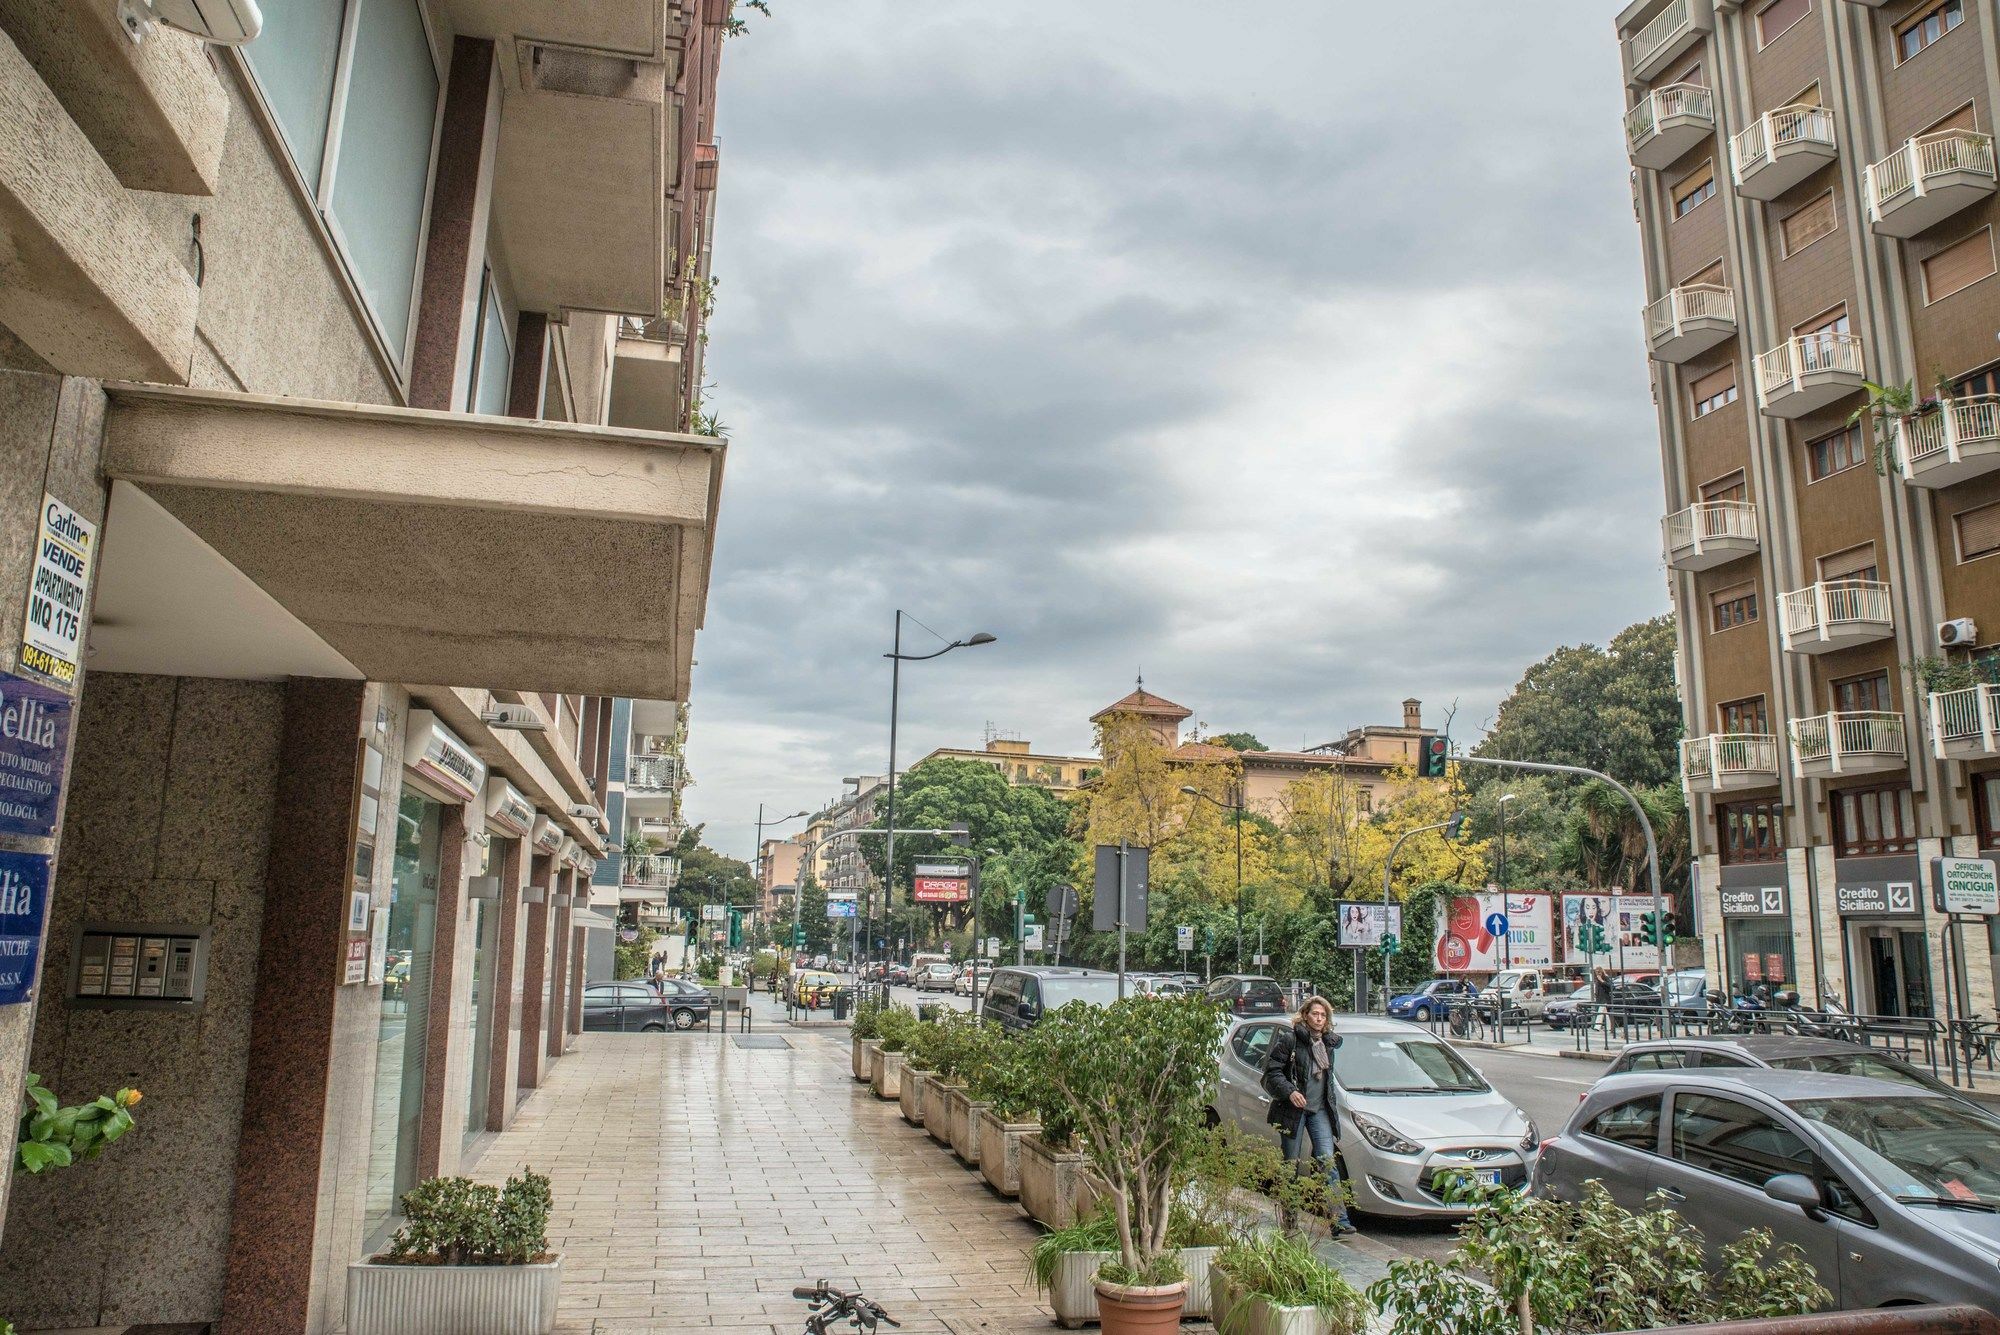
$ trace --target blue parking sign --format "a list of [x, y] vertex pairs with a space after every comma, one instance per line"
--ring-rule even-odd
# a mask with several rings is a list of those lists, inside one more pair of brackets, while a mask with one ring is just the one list
[[44, 855], [0, 851], [0, 1005], [19, 1004], [31, 1000], [50, 884], [50, 859]]

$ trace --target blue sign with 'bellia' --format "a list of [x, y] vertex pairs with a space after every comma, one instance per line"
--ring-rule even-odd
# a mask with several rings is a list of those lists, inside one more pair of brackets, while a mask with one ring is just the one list
[[50, 859], [44, 855], [0, 851], [0, 1005], [19, 1004], [31, 1000], [50, 884]]
[[56, 829], [71, 714], [71, 700], [55, 689], [0, 672], [0, 833], [49, 838]]

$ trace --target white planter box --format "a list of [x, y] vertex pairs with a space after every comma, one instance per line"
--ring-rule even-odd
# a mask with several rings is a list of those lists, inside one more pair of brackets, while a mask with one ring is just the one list
[[853, 1078], [858, 1081], [868, 1081], [871, 1077], [871, 1053], [880, 1048], [880, 1041], [857, 1038], [852, 1039], [852, 1056], [851, 1065]]
[[977, 1131], [977, 1117], [990, 1105], [972, 1101], [964, 1088], [953, 1088], [946, 1095], [947, 1133], [951, 1147], [959, 1159], [969, 1167], [978, 1167], [981, 1152]]
[[899, 1102], [904, 1120], [913, 1127], [924, 1126], [931, 1072], [909, 1066], [906, 1059], [900, 1078]]
[[1094, 1278], [1099, 1267], [1114, 1256], [1109, 1252], [1071, 1252], [1060, 1255], [1048, 1296], [1058, 1324], [1069, 1330], [1100, 1319]]
[[903, 1053], [882, 1051], [878, 1043], [871, 1054], [871, 1067], [870, 1080], [872, 1092], [879, 1098], [885, 1099], [900, 1098], [902, 1075], [905, 1058]]
[[942, 1145], [950, 1146], [948, 1094], [954, 1088], [935, 1075], [926, 1088], [924, 1126], [934, 1141]]
[[981, 1111], [976, 1120], [980, 1150], [979, 1163], [982, 1175], [992, 1189], [1006, 1197], [1017, 1197], [1020, 1191], [1019, 1157], [1021, 1140], [1026, 1135], [1039, 1129], [1038, 1122], [1008, 1123], [997, 1116], [989, 1109]]
[[348, 1335], [549, 1335], [554, 1330], [561, 1273], [559, 1257], [539, 1264], [454, 1266], [353, 1263], [348, 1267], [346, 1302]]
[[1038, 1131], [1022, 1137], [1019, 1149], [1019, 1200], [1029, 1215], [1052, 1230], [1064, 1228], [1074, 1221], [1075, 1180], [1083, 1171], [1082, 1155], [1071, 1152], [1054, 1150], [1047, 1146]]
[[1213, 1304], [1211, 1288], [1211, 1263], [1220, 1252], [1220, 1247], [1181, 1248], [1178, 1254], [1187, 1286], [1187, 1294], [1183, 1312], [1183, 1318], [1210, 1319]]
[[[1324, 1319], [1316, 1307], [1283, 1307], [1271, 1305], [1266, 1299], [1238, 1294], [1222, 1274], [1214, 1273], [1210, 1278], [1212, 1319], [1219, 1332], [1228, 1323], [1228, 1335], [1330, 1335], [1331, 1323]], [[1238, 1316], [1234, 1311], [1240, 1305], [1248, 1309]]]

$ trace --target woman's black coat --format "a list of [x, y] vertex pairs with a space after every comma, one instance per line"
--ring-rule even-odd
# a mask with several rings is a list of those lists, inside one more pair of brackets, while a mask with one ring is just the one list
[[[1282, 1128], [1287, 1135], [1296, 1134], [1304, 1110], [1291, 1105], [1290, 1096], [1305, 1089], [1309, 1076], [1311, 1036], [1303, 1024], [1294, 1023], [1290, 1028], [1277, 1030], [1263, 1060], [1261, 1085], [1272, 1101], [1266, 1121]], [[1334, 1108], [1335, 1086], [1329, 1077], [1327, 1091], [1327, 1111], [1331, 1114]], [[1330, 1054], [1342, 1041], [1338, 1034], [1330, 1033], [1325, 1037]]]

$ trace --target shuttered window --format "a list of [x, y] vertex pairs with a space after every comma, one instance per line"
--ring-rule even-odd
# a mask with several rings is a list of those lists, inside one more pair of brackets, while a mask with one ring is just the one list
[[1821, 557], [1818, 561], [1819, 578], [1823, 582], [1846, 581], [1879, 582], [1879, 573], [1874, 544], [1870, 542]]
[[1954, 525], [1957, 533], [1959, 558], [1961, 562], [2000, 552], [2000, 502], [1958, 513], [1954, 517]]
[[1830, 188], [1826, 193], [1809, 202], [1783, 219], [1780, 225], [1784, 255], [1788, 257], [1835, 230], [1837, 217]]
[[1926, 304], [1934, 303], [1969, 287], [1996, 272], [1991, 227], [1986, 227], [1922, 262]]
[[1739, 469], [1731, 474], [1701, 486], [1701, 500], [1708, 502], [1743, 501], [1748, 498], [1744, 471]]
[[1715, 194], [1713, 159], [1705, 162], [1673, 187], [1674, 217], [1678, 219]]
[[1844, 303], [1794, 327], [1794, 336], [1803, 337], [1831, 334], [1844, 334], [1850, 332], [1851, 321]]
[[1670, 86], [1674, 84], [1689, 84], [1705, 86], [1703, 64], [1697, 60], [1662, 81], [1661, 86]]
[[1693, 417], [1699, 418], [1737, 400], [1737, 389], [1734, 364], [1732, 363], [1693, 382], [1690, 391]]
[[1770, 732], [1766, 698], [1761, 696], [1723, 703], [1717, 706], [1720, 732], [1725, 735], [1764, 735]]
[[1810, 480], [1817, 481], [1859, 465], [1866, 460], [1866, 448], [1859, 423], [1850, 424], [1827, 436], [1810, 441], [1807, 446]]
[[1773, 0], [1757, 13], [1757, 21], [1760, 47], [1768, 44], [1807, 15], [1812, 10], [1812, 0]]
[[1699, 272], [1686, 279], [1682, 286], [1725, 286], [1724, 266], [1721, 260], [1717, 260]]
[[1745, 584], [1711, 594], [1712, 629], [1717, 632], [1756, 622], [1759, 618], [1758, 598], [1754, 585]]
[[1899, 29], [1897, 35], [1898, 62], [1908, 60], [1963, 23], [1964, 19], [1964, 0], [1943, 0], [1918, 14]]
[[1833, 710], [1846, 713], [1867, 712], [1890, 712], [1893, 706], [1887, 674], [1881, 672], [1834, 681], [1830, 684]]

